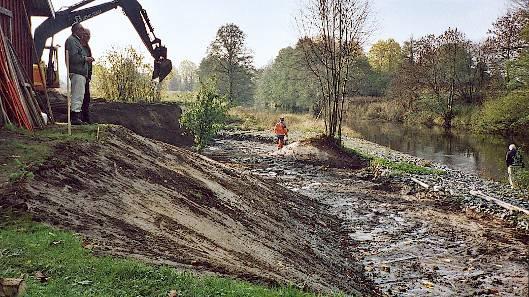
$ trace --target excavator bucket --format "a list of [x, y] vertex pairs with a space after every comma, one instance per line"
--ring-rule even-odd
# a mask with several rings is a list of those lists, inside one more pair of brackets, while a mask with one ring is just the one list
[[167, 59], [164, 59], [159, 61], [155, 61], [154, 68], [153, 76], [152, 79], [160, 78], [159, 79], [160, 83], [161, 82], [171, 73], [172, 69], [172, 64], [171, 60]]

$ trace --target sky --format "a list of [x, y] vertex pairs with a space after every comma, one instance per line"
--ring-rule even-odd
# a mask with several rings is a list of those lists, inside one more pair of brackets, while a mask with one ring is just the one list
[[[256, 66], [262, 67], [272, 62], [280, 49], [295, 44], [299, 34], [295, 19], [308, 0], [195, 0], [191, 1], [155, 0], [139, 0], [149, 16], [157, 35], [168, 49], [170, 59], [176, 64], [183, 60], [190, 60], [198, 64], [206, 54], [208, 46], [214, 39], [217, 29], [227, 23], [236, 23], [247, 35], [247, 47], [253, 52]], [[450, 27], [458, 27], [470, 40], [481, 41], [495, 19], [505, 13], [508, 7], [508, 0], [372, 0], [372, 8], [375, 31], [369, 40], [371, 44], [381, 39], [393, 38], [400, 42], [413, 37], [420, 37], [431, 33], [440, 34]], [[132, 46], [148, 56], [147, 52], [125, 15], [118, 9], [96, 17], [83, 23], [92, 33], [91, 47], [95, 58], [103, 56], [108, 49]], [[79, 0], [52, 0], [55, 10], [77, 3]], [[67, 29], [56, 36], [55, 42], [62, 45], [71, 32]], [[34, 28], [43, 20], [34, 17], [33, 22]], [[112, 1], [97, 0], [89, 6]], [[366, 44], [367, 51], [370, 44]]]

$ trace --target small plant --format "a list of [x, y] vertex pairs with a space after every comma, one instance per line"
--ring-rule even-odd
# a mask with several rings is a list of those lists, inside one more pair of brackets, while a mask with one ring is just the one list
[[[408, 174], [429, 175], [442, 175], [447, 173], [442, 170], [421, 166], [412, 163], [406, 162], [397, 162], [389, 160], [384, 158], [371, 156], [355, 149], [347, 147], [343, 147], [343, 150], [351, 154], [356, 155], [369, 162], [372, 168], [383, 168], [388, 169], [392, 171], [397, 174], [408, 173]], [[425, 163], [428, 164], [428, 162]]]
[[34, 175], [30, 170], [29, 172], [29, 166], [18, 159], [15, 159], [17, 170], [9, 176], [9, 180], [11, 183], [15, 183], [21, 181], [29, 179], [33, 179]]
[[516, 172], [516, 176], [515, 177], [520, 188], [525, 189], [529, 189], [529, 170], [528, 170], [525, 168], [521, 168]]
[[190, 108], [186, 111], [181, 119], [181, 123], [184, 127], [192, 132], [194, 136], [196, 146], [199, 152], [203, 150], [213, 138], [224, 126], [227, 116], [228, 106], [227, 99], [219, 95], [216, 90], [212, 81], [201, 85], [200, 89], [195, 102], [191, 104]]
[[370, 162], [372, 167], [383, 167], [389, 169], [398, 173], [405, 173], [423, 175], [441, 175], [446, 173], [445, 171], [421, 166], [406, 162], [396, 162], [392, 161], [382, 158], [373, 158]]

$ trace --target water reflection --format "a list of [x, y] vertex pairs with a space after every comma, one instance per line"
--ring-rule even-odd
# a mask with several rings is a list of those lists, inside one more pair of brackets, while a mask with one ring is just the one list
[[499, 181], [506, 181], [506, 167], [504, 163], [504, 158], [508, 145], [513, 142], [527, 149], [528, 145], [517, 141], [489, 135], [484, 136], [471, 134], [466, 132], [456, 131], [447, 135], [442, 128], [427, 128], [423, 126], [412, 127], [391, 123], [383, 123], [372, 121], [361, 121], [349, 120], [347, 125], [361, 134], [365, 139], [411, 155], [445, 164], [453, 168], [477, 173], [482, 177]]

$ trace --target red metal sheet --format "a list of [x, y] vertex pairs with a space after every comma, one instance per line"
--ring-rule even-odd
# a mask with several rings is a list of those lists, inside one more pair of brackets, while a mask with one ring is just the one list
[[[29, 7], [29, 0], [0, 0], [0, 6], [12, 12], [13, 16], [11, 21], [12, 25], [12, 33], [13, 33], [11, 41], [12, 42], [17, 55], [31, 81], [32, 79], [33, 43], [33, 39], [30, 33], [32, 31], [28, 27], [28, 21], [26, 17], [29, 13], [24, 10], [24, 6]], [[2, 16], [4, 17], [0, 17], [0, 23], [5, 33], [9, 34], [7, 31], [9, 27], [9, 18]]]

